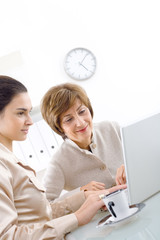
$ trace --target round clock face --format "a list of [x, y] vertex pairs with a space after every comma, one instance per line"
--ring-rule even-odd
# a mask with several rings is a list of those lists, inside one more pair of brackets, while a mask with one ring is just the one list
[[64, 67], [67, 74], [74, 79], [79, 80], [84, 80], [89, 78], [95, 73], [96, 67], [96, 59], [92, 52], [84, 48], [74, 48], [76, 49], [72, 49], [66, 56], [64, 64]]

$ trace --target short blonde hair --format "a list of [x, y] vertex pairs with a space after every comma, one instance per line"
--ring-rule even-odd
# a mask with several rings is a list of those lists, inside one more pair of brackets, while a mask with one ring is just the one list
[[84, 89], [80, 86], [76, 84], [68, 83], [63, 83], [65, 84], [60, 84], [50, 88], [46, 93], [43, 98], [41, 102], [41, 112], [44, 119], [53, 130], [64, 138], [65, 138], [63, 131], [60, 124], [60, 118], [61, 114], [65, 112], [71, 107], [72, 107], [76, 99], [79, 99], [89, 110], [91, 114], [91, 115], [93, 119], [93, 110], [89, 99]]

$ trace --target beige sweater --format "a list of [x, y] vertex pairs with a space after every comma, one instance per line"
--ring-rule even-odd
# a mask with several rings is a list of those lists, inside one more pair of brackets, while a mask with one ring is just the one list
[[70, 194], [74, 191], [78, 191], [81, 186], [85, 185], [91, 181], [97, 181], [105, 183], [106, 188], [112, 187], [115, 183], [115, 178], [117, 169], [123, 162], [121, 142], [119, 128], [118, 124], [114, 122], [105, 121], [100, 123], [94, 124], [92, 142], [90, 146], [92, 153], [90, 151], [79, 148], [74, 142], [69, 139], [66, 139], [51, 160], [46, 172], [44, 179], [44, 185], [46, 189], [47, 197], [50, 201], [51, 200], [58, 198], [62, 190], [73, 191]]
[[44, 192], [44, 188], [36, 178], [34, 172], [30, 167], [25, 165], [15, 157], [16, 156], [1, 144], [0, 145], [0, 216], [0, 239], [10, 240], [14, 239], [19, 240], [44, 240], [51, 239], [62, 240], [65, 234], [77, 228], [78, 224], [76, 216], [73, 212], [77, 210], [85, 200], [84, 193], [81, 192], [63, 200], [55, 203], [49, 203]]

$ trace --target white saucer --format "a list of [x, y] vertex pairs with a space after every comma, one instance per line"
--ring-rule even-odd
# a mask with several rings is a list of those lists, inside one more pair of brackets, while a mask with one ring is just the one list
[[145, 205], [146, 204], [141, 203], [130, 207], [130, 211], [129, 215], [126, 215], [128, 216], [122, 219], [117, 220], [113, 217], [110, 215], [107, 216], [102, 219], [101, 220], [96, 227], [100, 227], [106, 225], [115, 225], [115, 224], [117, 225], [119, 223], [127, 223], [125, 222], [129, 220], [127, 219], [129, 219], [141, 210]]

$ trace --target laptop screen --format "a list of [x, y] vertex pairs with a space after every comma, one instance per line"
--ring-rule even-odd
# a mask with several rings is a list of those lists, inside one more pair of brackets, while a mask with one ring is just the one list
[[121, 127], [121, 132], [122, 142], [124, 161], [126, 172], [127, 183], [128, 191], [128, 196], [129, 204], [132, 205], [143, 201], [151, 196], [160, 190], [160, 112], [151, 116], [126, 126]]

